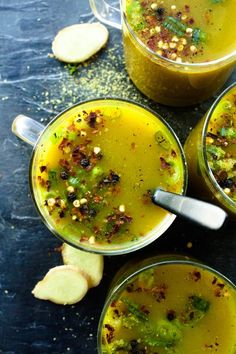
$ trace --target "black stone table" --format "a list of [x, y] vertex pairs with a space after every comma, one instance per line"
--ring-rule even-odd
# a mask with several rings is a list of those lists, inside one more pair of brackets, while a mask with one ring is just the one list
[[[90, 290], [81, 302], [73, 306], [59, 306], [49, 302], [35, 299], [30, 292], [34, 286], [46, 273], [50, 268], [63, 263], [58, 248], [62, 244], [46, 228], [37, 214], [29, 194], [28, 179], [28, 166], [31, 153], [31, 146], [27, 145], [11, 134], [11, 124], [14, 117], [20, 113], [28, 115], [45, 124], [57, 113], [75, 102], [86, 99], [104, 96], [129, 98], [148, 105], [163, 116], [171, 124], [183, 143], [190, 130], [209, 107], [215, 98], [191, 108], [170, 108], [156, 104], [141, 95], [129, 80], [124, 66], [120, 31], [109, 28], [110, 36], [108, 46], [84, 65], [80, 65], [76, 68], [66, 66], [50, 57], [51, 43], [57, 31], [65, 26], [79, 22], [94, 21], [87, 0], [0, 0], [0, 196], [0, 352], [8, 354], [45, 353], [62, 353], [89, 354], [96, 353], [96, 332], [99, 317], [111, 279], [122, 264], [133, 257], [143, 257], [151, 253], [176, 252], [197, 257], [222, 272], [236, 283], [236, 235], [235, 224], [229, 220], [220, 231], [214, 232], [206, 230], [183, 220], [177, 219], [165, 234], [154, 243], [140, 251], [123, 256], [105, 258], [104, 277], [99, 287]], [[233, 75], [225, 86], [233, 82]], [[192, 247], [188, 248], [188, 242], [192, 242]]]

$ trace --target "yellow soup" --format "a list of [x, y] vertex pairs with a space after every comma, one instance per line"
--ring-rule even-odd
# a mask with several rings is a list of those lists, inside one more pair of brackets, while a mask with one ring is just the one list
[[236, 174], [235, 170], [236, 166], [236, 88], [234, 84], [226, 90], [216, 101], [209, 112], [203, 117], [189, 135], [185, 143], [184, 149], [186, 154], [189, 170], [190, 182], [190, 186], [194, 194], [206, 199], [212, 199], [216, 202], [228, 212], [235, 217], [236, 213]]
[[202, 62], [211, 61], [222, 57], [230, 53], [235, 50], [236, 44], [235, 34], [236, 30], [236, 4], [234, 0], [195, 0], [190, 1], [182, 0], [165, 0], [161, 1], [149, 0], [126, 0], [126, 10], [128, 22], [133, 30], [147, 47], [158, 54], [166, 58], [179, 62]]
[[236, 349], [236, 294], [235, 289], [218, 275], [205, 268], [189, 264], [163, 264], [149, 268], [132, 277], [119, 289], [119, 293], [113, 296], [105, 311], [101, 324], [101, 353], [111, 354], [115, 353], [124, 354], [132, 353], [153, 354], [199, 354], [203, 353], [234, 354]]
[[174, 216], [152, 204], [151, 198], [153, 190], [158, 187], [177, 193], [184, 193], [185, 175], [183, 158], [180, 148], [172, 133], [166, 125], [150, 112], [136, 105], [126, 102], [111, 100], [100, 100], [79, 105], [69, 110], [51, 124], [42, 136], [34, 155], [32, 170], [32, 180], [34, 195], [38, 208], [51, 228], [60, 236], [75, 245], [91, 249], [120, 249], [129, 248], [154, 238], [168, 227]]
[[233, 70], [235, 62], [236, 41], [235, 37], [236, 27], [236, 2], [232, 0], [198, 0], [194, 1], [174, 0], [122, 0], [124, 14], [123, 21], [123, 35], [125, 60], [128, 73], [136, 86], [147, 96], [160, 103], [175, 106], [186, 106], [198, 103], [210, 97], [220, 89]]

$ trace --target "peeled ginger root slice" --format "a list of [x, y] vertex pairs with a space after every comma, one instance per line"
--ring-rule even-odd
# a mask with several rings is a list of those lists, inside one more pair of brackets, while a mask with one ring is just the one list
[[32, 292], [35, 297], [39, 299], [52, 301], [57, 304], [68, 305], [74, 304], [80, 301], [84, 297], [88, 290], [88, 283], [86, 278], [79, 272], [77, 267], [66, 265], [61, 265], [63, 266], [58, 266], [51, 269], [48, 272], [42, 280], [38, 282]]
[[101, 255], [83, 251], [77, 249], [65, 243], [62, 246], [62, 256], [64, 264], [78, 267], [78, 270], [87, 278], [89, 287], [93, 287], [97, 286], [100, 282], [102, 278], [103, 274], [104, 262], [104, 257]]
[[109, 34], [107, 28], [99, 22], [94, 23], [89, 23], [77, 24], [70, 26], [66, 27], [58, 32], [52, 44], [52, 50], [55, 57], [59, 60], [68, 63], [77, 63], [82, 62], [88, 59], [101, 49], [106, 43], [108, 39]]

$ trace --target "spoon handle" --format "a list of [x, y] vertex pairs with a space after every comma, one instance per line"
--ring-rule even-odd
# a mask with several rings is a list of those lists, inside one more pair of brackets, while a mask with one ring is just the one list
[[152, 197], [153, 203], [160, 206], [174, 214], [184, 217], [201, 225], [208, 228], [215, 230], [219, 229], [223, 224], [227, 215], [226, 212], [219, 207], [212, 204], [188, 197], [165, 191], [160, 189], [156, 189]]

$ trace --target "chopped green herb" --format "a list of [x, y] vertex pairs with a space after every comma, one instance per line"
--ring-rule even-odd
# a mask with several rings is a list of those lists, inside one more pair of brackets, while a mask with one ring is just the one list
[[[179, 20], [169, 15], [163, 24], [163, 26], [180, 37], [181, 37], [186, 33], [186, 29], [189, 27], [187, 25], [183, 23]], [[193, 31], [192, 38], [193, 42], [197, 44], [201, 42], [205, 42], [206, 40], [206, 33], [200, 29], [198, 28], [194, 28]]]
[[164, 23], [163, 22], [163, 26], [172, 32], [176, 34], [181, 37], [184, 35], [187, 27], [188, 26], [184, 24], [179, 20], [171, 16], [168, 16]]
[[52, 187], [56, 185], [58, 181], [57, 176], [57, 172], [53, 170], [50, 170], [48, 173], [48, 178], [50, 185], [50, 187]]
[[218, 160], [224, 157], [225, 153], [225, 151], [220, 147], [213, 145], [207, 145], [206, 148], [206, 150], [208, 157], [209, 160], [213, 159], [216, 160], [216, 159]]
[[223, 137], [230, 138], [236, 138], [236, 129], [232, 127], [228, 128], [229, 127], [222, 127], [219, 132], [221, 133], [219, 134]]
[[127, 7], [127, 13], [129, 20], [135, 31], [139, 31], [145, 28], [145, 24], [143, 20], [142, 13], [142, 8], [139, 2], [140, 1], [134, 1], [128, 6]]
[[76, 72], [78, 71], [79, 65], [77, 64], [68, 64], [66, 65], [69, 70], [70, 74], [72, 75]]
[[77, 136], [77, 132], [69, 132], [68, 136], [68, 140], [73, 141], [75, 140]]
[[194, 295], [195, 296], [191, 296], [190, 300], [194, 308], [205, 313], [209, 310], [210, 305], [209, 301], [206, 300], [198, 296]]
[[201, 42], [205, 42], [206, 40], [206, 33], [200, 29], [199, 28], [195, 28], [193, 31], [192, 35], [192, 39], [194, 43], [199, 44]]
[[209, 301], [206, 300], [201, 297], [195, 295], [191, 296], [190, 296], [185, 310], [181, 313], [180, 320], [181, 323], [185, 326], [192, 326], [199, 321], [205, 316], [209, 309], [210, 305]]
[[125, 305], [126, 305], [128, 310], [131, 314], [135, 315], [135, 317], [139, 320], [144, 321], [148, 321], [148, 317], [145, 313], [140, 310], [140, 306], [134, 302], [129, 299], [125, 297], [121, 299]]
[[181, 330], [180, 329], [176, 323], [170, 323], [169, 321], [163, 320], [158, 323], [156, 327], [148, 330], [147, 334], [144, 339], [144, 342], [148, 345], [154, 347], [170, 347], [174, 346], [181, 340], [182, 336]]
[[69, 177], [68, 181], [71, 186], [75, 187], [79, 185], [80, 183], [80, 179], [77, 177], [71, 177], [73, 176]]

